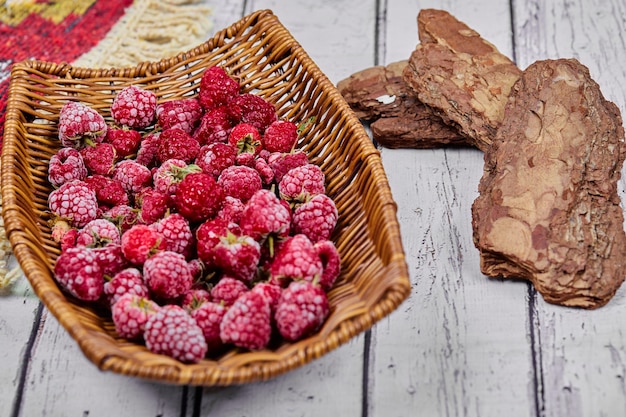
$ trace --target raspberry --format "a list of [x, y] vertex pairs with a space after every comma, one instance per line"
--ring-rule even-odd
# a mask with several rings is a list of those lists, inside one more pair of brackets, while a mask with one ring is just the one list
[[249, 153], [256, 156], [263, 148], [263, 144], [261, 136], [257, 128], [247, 123], [239, 123], [231, 130], [227, 140], [229, 144], [237, 148], [238, 154]]
[[68, 249], [61, 253], [57, 259], [54, 269], [57, 282], [72, 295], [81, 300], [88, 301], [95, 301], [99, 299], [103, 291], [104, 281], [103, 273], [98, 264], [94, 250], [84, 247], [67, 248]]
[[133, 226], [122, 234], [121, 241], [121, 246], [123, 254], [128, 261], [136, 265], [143, 265], [148, 258], [158, 252], [166, 249], [166, 242], [164, 237], [154, 229], [146, 225], [138, 224]]
[[211, 109], [228, 103], [239, 94], [239, 83], [229, 76], [223, 68], [215, 66], [206, 69], [201, 78], [199, 89], [198, 99], [202, 107], [207, 111]]
[[207, 349], [207, 345], [203, 335], [202, 329], [197, 325], [195, 321], [182, 307], [175, 305], [167, 305], [160, 308], [155, 314], [151, 315], [145, 325], [144, 338], [147, 348], [153, 353], [166, 355], [185, 363], [195, 363], [200, 361], [206, 355]]
[[193, 164], [188, 166], [185, 161], [178, 159], [168, 159], [153, 172], [153, 183], [156, 190], [169, 195], [175, 195], [178, 185], [186, 175], [192, 172], [200, 172], [201, 170], [199, 166]]
[[264, 148], [271, 152], [289, 153], [295, 146], [298, 138], [298, 128], [296, 124], [290, 121], [278, 120], [267, 127], [263, 138]]
[[251, 125], [258, 129], [262, 135], [267, 127], [277, 120], [277, 115], [273, 104], [261, 97], [250, 93], [244, 93], [234, 98], [228, 105], [228, 110], [230, 118], [238, 123], [246, 123]]
[[293, 281], [287, 288], [283, 290], [274, 315], [276, 326], [280, 334], [288, 341], [297, 341], [311, 334], [318, 329], [325, 320], [329, 313], [329, 305], [326, 293], [322, 288], [312, 283], [304, 281]]
[[229, 134], [233, 127], [233, 125], [226, 108], [221, 106], [209, 110], [204, 114], [197, 129], [193, 132], [193, 138], [199, 142], [201, 146], [216, 143], [223, 143], [227, 142]]
[[193, 287], [185, 292], [182, 297], [181, 305], [184, 309], [190, 313], [195, 309], [199, 307], [203, 304], [211, 301], [212, 299], [209, 291], [203, 288], [193, 288]]
[[186, 163], [191, 163], [196, 157], [200, 148], [199, 142], [182, 129], [177, 128], [173, 128], [161, 132], [159, 147], [157, 151], [157, 160], [162, 163], [170, 159], [177, 159], [182, 160]]
[[238, 233], [238, 229], [231, 230], [231, 225], [219, 217], [214, 219], [208, 220], [201, 224], [196, 230], [197, 252], [198, 258], [207, 265], [212, 264], [214, 255], [214, 249], [217, 244], [230, 233]]
[[341, 266], [340, 255], [336, 247], [332, 241], [326, 240], [321, 240], [314, 244], [314, 248], [321, 260], [323, 267], [323, 271], [322, 275], [319, 279], [318, 283], [325, 291], [329, 291], [335, 282], [340, 272]]
[[153, 122], [155, 117], [157, 100], [155, 93], [133, 85], [131, 85], [122, 89], [115, 97], [111, 106], [111, 115], [115, 122], [123, 126], [127, 126], [134, 129], [142, 129], [150, 126]]
[[150, 316], [155, 315], [160, 308], [155, 302], [145, 297], [129, 293], [122, 295], [111, 307], [112, 317], [117, 334], [121, 337], [132, 340], [142, 338], [146, 324]]
[[218, 178], [222, 171], [228, 167], [235, 164], [237, 153], [236, 147], [226, 143], [216, 142], [208, 145], [204, 145], [200, 150], [196, 159], [195, 164], [199, 166], [204, 173], [214, 176], [214, 178]]
[[104, 141], [110, 144], [114, 147], [118, 158], [122, 159], [136, 154], [142, 140], [141, 133], [136, 130], [129, 129], [125, 127], [121, 128], [114, 128], [110, 127], [107, 132]]
[[275, 312], [277, 305], [282, 293], [283, 288], [277, 285], [265, 282], [261, 282], [252, 287], [251, 291], [260, 293], [265, 296], [268, 301], [272, 315]]
[[52, 221], [51, 232], [51, 236], [55, 242], [60, 243], [61, 251], [65, 251], [67, 248], [76, 246], [76, 240], [79, 232], [77, 228], [72, 228], [67, 221], [61, 219], [57, 219]]
[[75, 180], [64, 184], [60, 187], [50, 193], [48, 200], [48, 204], [51, 211], [57, 217], [68, 220], [71, 225], [75, 227], [82, 227], [97, 217], [98, 209], [98, 205], [96, 195], [83, 181]]
[[170, 251], [162, 251], [152, 256], [145, 261], [143, 268], [143, 276], [146, 283], [152, 294], [157, 298], [163, 300], [172, 300], [180, 296], [186, 292], [191, 288], [193, 282], [193, 278], [183, 255]]
[[147, 187], [140, 191], [135, 197], [135, 201], [136, 205], [139, 209], [138, 217], [138, 221], [144, 224], [152, 224], [163, 218], [170, 208], [171, 199], [169, 195], [149, 187]]
[[304, 234], [314, 243], [323, 240], [329, 239], [337, 223], [338, 217], [338, 213], [335, 204], [331, 198], [324, 194], [317, 194], [300, 205], [297, 206], [293, 212], [292, 223], [293, 232], [297, 234]]
[[259, 350], [265, 348], [269, 342], [272, 333], [271, 320], [271, 313], [268, 301], [265, 296], [260, 293], [249, 291], [238, 298], [225, 314], [220, 325], [220, 337], [224, 343], [231, 343], [238, 347], [253, 350]]
[[274, 172], [274, 179], [277, 184], [279, 184], [285, 174], [295, 167], [307, 165], [309, 162], [306, 152], [297, 150], [291, 153], [272, 153], [268, 158], [268, 163]]
[[190, 311], [191, 316], [202, 330], [208, 349], [209, 353], [214, 352], [221, 347], [223, 344], [220, 337], [220, 325], [227, 310], [225, 306], [221, 304], [213, 302], [205, 302], [198, 307]]
[[143, 297], [149, 297], [149, 289], [145, 284], [141, 272], [133, 266], [119, 271], [109, 280], [104, 283], [104, 293], [108, 300], [111, 306], [122, 296], [128, 293]]
[[291, 217], [290, 210], [284, 205], [280, 201], [273, 192], [265, 189], [261, 189], [254, 194], [246, 204], [241, 218], [240, 225], [243, 234], [253, 237], [256, 241], [261, 241], [267, 238], [271, 235], [280, 236], [285, 236], [289, 233]]
[[263, 184], [267, 185], [271, 184], [274, 180], [275, 176], [274, 171], [265, 159], [259, 157], [254, 159], [253, 163], [253, 167], [259, 174], [262, 180]]
[[221, 303], [227, 307], [231, 307], [240, 296], [249, 291], [249, 289], [245, 283], [233, 277], [223, 276], [211, 290], [211, 297], [214, 302]]
[[119, 230], [116, 225], [105, 219], [99, 218], [91, 221], [82, 228], [77, 235], [76, 244], [80, 246], [97, 247], [102, 247], [111, 244], [120, 244], [121, 238]]
[[145, 136], [140, 143], [135, 160], [136, 162], [149, 168], [155, 166], [158, 162], [157, 154], [159, 146], [160, 140], [160, 131], [155, 133], [151, 133]]
[[164, 237], [166, 244], [166, 250], [182, 254], [187, 258], [191, 256], [194, 243], [194, 238], [188, 221], [181, 215], [177, 213], [173, 213], [160, 220], [153, 225], [154, 229]]
[[313, 195], [325, 193], [325, 176], [321, 169], [317, 165], [311, 164], [306, 165], [293, 168], [284, 175], [279, 184], [279, 191], [280, 195], [283, 200], [300, 202]]
[[114, 166], [117, 161], [117, 153], [113, 145], [109, 143], [99, 143], [92, 146], [87, 146], [80, 150], [82, 156], [89, 173], [96, 175], [109, 176], [112, 174]]
[[198, 100], [194, 98], [185, 98], [165, 102], [157, 106], [156, 113], [158, 123], [162, 130], [166, 130], [172, 128], [179, 128], [190, 134], [198, 124], [203, 113], [203, 110]]
[[195, 282], [202, 281], [204, 277], [205, 269], [206, 269], [204, 263], [200, 259], [196, 258], [191, 258], [188, 263], [189, 270]]
[[120, 244], [109, 244], [105, 246], [92, 249], [96, 256], [96, 261], [99, 265], [104, 276], [113, 276], [118, 272], [128, 267], [128, 262], [122, 252]]
[[123, 187], [127, 192], [132, 193], [138, 192], [144, 188], [150, 186], [152, 181], [152, 173], [147, 167], [138, 163], [133, 160], [124, 160], [116, 163], [113, 173], [113, 179], [120, 181]]
[[230, 196], [239, 199], [244, 203], [248, 201], [258, 190], [262, 189], [263, 184], [259, 173], [255, 170], [246, 166], [230, 166], [223, 171], [220, 175], [217, 182], [222, 188], [226, 196]]
[[312, 281], [319, 278], [323, 272], [323, 264], [312, 243], [305, 235], [299, 234], [287, 240], [281, 247], [270, 266], [271, 282], [283, 286], [289, 283], [290, 280], [297, 280]]
[[244, 210], [244, 203], [240, 200], [236, 198], [229, 196], [225, 196], [224, 200], [220, 209], [216, 217], [223, 219], [227, 222], [239, 223]]
[[54, 187], [58, 187], [67, 182], [75, 180], [84, 180], [87, 175], [87, 170], [82, 156], [79, 151], [73, 148], [62, 148], [53, 155], [50, 160], [48, 170], [48, 180]]
[[240, 280], [246, 283], [250, 283], [255, 276], [261, 252], [259, 243], [249, 236], [238, 236], [229, 232], [225, 238], [221, 238], [219, 243], [213, 249], [212, 264], [220, 269], [224, 274]]
[[102, 217], [116, 224], [119, 229], [123, 233], [129, 229], [137, 223], [137, 217], [138, 213], [135, 209], [126, 204], [121, 204], [111, 208], [103, 213]]
[[188, 174], [179, 184], [175, 196], [175, 205], [179, 213], [192, 222], [200, 222], [215, 216], [219, 209], [224, 198], [224, 194], [222, 189], [212, 176], [199, 172]]
[[59, 115], [58, 129], [59, 137], [62, 146], [80, 149], [90, 143], [97, 143], [102, 141], [107, 130], [107, 126], [105, 120], [96, 110], [92, 109], [81, 103], [75, 102], [67, 102], [62, 108]]
[[99, 204], [111, 207], [129, 203], [129, 199], [128, 194], [120, 181], [100, 175], [93, 175], [86, 178], [84, 182], [96, 193], [96, 197]]

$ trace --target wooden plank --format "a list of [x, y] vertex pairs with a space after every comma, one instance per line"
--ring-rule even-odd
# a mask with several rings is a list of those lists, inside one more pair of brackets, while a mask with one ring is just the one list
[[[626, 326], [621, 318], [626, 314], [626, 288], [622, 287], [606, 306], [594, 311], [577, 310], [548, 304], [537, 294], [533, 306], [535, 319], [534, 332], [535, 349], [538, 353], [538, 366], [541, 372], [538, 382], [538, 416], [626, 415]], [[615, 102], [621, 110], [623, 116], [626, 109], [626, 25], [623, 18], [626, 14], [626, 4], [620, 0], [573, 2], [559, 0], [515, 2], [515, 31], [517, 35], [517, 54], [519, 65], [524, 68], [535, 60], [574, 57], [589, 68], [592, 76], [599, 84], [606, 98]], [[623, 178], [619, 186], [621, 199], [625, 198], [625, 183]]]
[[[534, 409], [531, 351], [527, 339], [528, 318], [526, 283], [486, 279], [480, 272], [478, 253], [472, 242], [471, 205], [477, 194], [477, 185], [482, 174], [483, 154], [474, 149], [439, 149], [435, 150], [381, 149], [383, 161], [398, 208], [398, 215], [413, 285], [413, 295], [383, 324], [373, 329], [369, 368], [369, 416], [395, 415], [393, 410], [419, 410], [419, 415], [436, 416], [460, 415], [467, 416], [493, 415], [528, 416]], [[445, 9], [472, 27], [506, 54], [512, 53], [508, 2], [474, 1], [395, 1], [386, 3], [386, 23], [382, 24], [381, 64], [408, 58], [418, 40], [416, 17], [421, 8]]]

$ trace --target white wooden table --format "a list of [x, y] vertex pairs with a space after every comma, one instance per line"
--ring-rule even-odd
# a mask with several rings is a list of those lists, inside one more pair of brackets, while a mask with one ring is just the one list
[[[203, 388], [162, 385], [100, 371], [84, 357], [73, 340], [39, 302], [24, 278], [0, 298], [0, 416], [151, 416], [340, 416], [344, 417], [431, 416], [626, 416], [626, 286], [621, 289], [609, 304], [593, 312], [548, 305], [527, 283], [489, 279], [480, 274], [478, 254], [471, 240], [471, 207], [482, 171], [483, 155], [475, 149], [400, 150], [380, 149], [395, 200], [413, 286], [411, 296], [400, 308], [363, 334], [311, 364], [266, 382], [225, 388]], [[416, 15], [421, 8], [444, 8], [482, 34], [523, 68], [537, 59], [575, 57], [588, 67], [605, 95], [626, 114], [626, 2], [622, 0], [313, 0], [212, 0], [216, 31], [257, 9], [271, 8], [334, 83], [362, 69], [407, 58], [418, 41]], [[626, 183], [619, 183], [623, 199]]]

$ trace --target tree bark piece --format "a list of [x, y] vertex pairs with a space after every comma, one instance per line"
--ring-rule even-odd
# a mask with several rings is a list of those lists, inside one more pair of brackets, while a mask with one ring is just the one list
[[410, 57], [408, 66], [403, 71], [404, 82], [415, 92], [420, 102], [428, 106], [447, 123], [455, 127], [465, 136], [471, 139], [472, 144], [484, 151], [488, 149], [503, 119], [505, 105], [512, 87], [521, 74], [521, 70], [508, 58], [499, 52], [496, 47], [484, 39], [475, 31], [445, 11], [433, 9], [422, 9], [418, 15], [418, 32], [421, 43], [417, 45]]
[[386, 66], [376, 66], [360, 71], [341, 81], [337, 85], [339, 91], [360, 120], [370, 123], [373, 138], [381, 145], [390, 148], [433, 148], [449, 145], [468, 145], [468, 139], [463, 136], [454, 128], [446, 124], [426, 106], [418, 100], [414, 93], [407, 86], [402, 77], [402, 73], [408, 62], [406, 60], [392, 63]]
[[622, 283], [626, 274], [626, 238], [623, 226], [623, 214], [617, 189], [626, 150], [621, 116], [618, 107], [604, 99], [597, 84], [591, 79], [588, 69], [576, 60], [559, 59], [536, 62], [528, 67], [512, 91], [505, 112], [503, 123], [485, 157], [484, 173], [479, 186], [479, 195], [472, 207], [474, 242], [480, 252], [482, 273], [493, 277], [500, 276], [530, 280], [547, 302], [592, 309], [606, 304]]

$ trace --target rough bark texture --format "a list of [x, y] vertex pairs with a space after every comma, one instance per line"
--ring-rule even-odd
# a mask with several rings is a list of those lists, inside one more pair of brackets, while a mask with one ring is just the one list
[[383, 66], [372, 67], [356, 73], [341, 81], [337, 85], [339, 91], [346, 100], [359, 119], [366, 122], [370, 122], [370, 128], [374, 139], [383, 146], [390, 148], [433, 148], [448, 145], [468, 145], [468, 140], [454, 128], [447, 125], [427, 107], [417, 99], [415, 95], [407, 86], [402, 77], [402, 73], [407, 64], [406, 60]]
[[548, 302], [585, 308], [596, 308], [608, 302], [623, 281], [626, 274], [626, 239], [617, 187], [625, 155], [624, 133], [619, 108], [604, 99], [597, 84], [590, 77], [588, 69], [577, 61], [561, 59], [536, 62], [527, 68], [511, 93], [506, 109], [503, 123], [485, 157], [485, 170], [479, 186], [479, 195], [472, 207], [474, 242], [480, 252], [482, 272], [487, 275], [529, 279]]
[[414, 91], [420, 101], [428, 106], [447, 123], [457, 127], [460, 132], [471, 139], [473, 145], [484, 151], [488, 149], [503, 119], [504, 109], [510, 90], [521, 74], [521, 70], [508, 58], [499, 52], [495, 46], [485, 40], [476, 32], [447, 12], [433, 9], [423, 9], [418, 16], [418, 34], [421, 42], [412, 53], [409, 62], [403, 73], [403, 77], [408, 86]]

